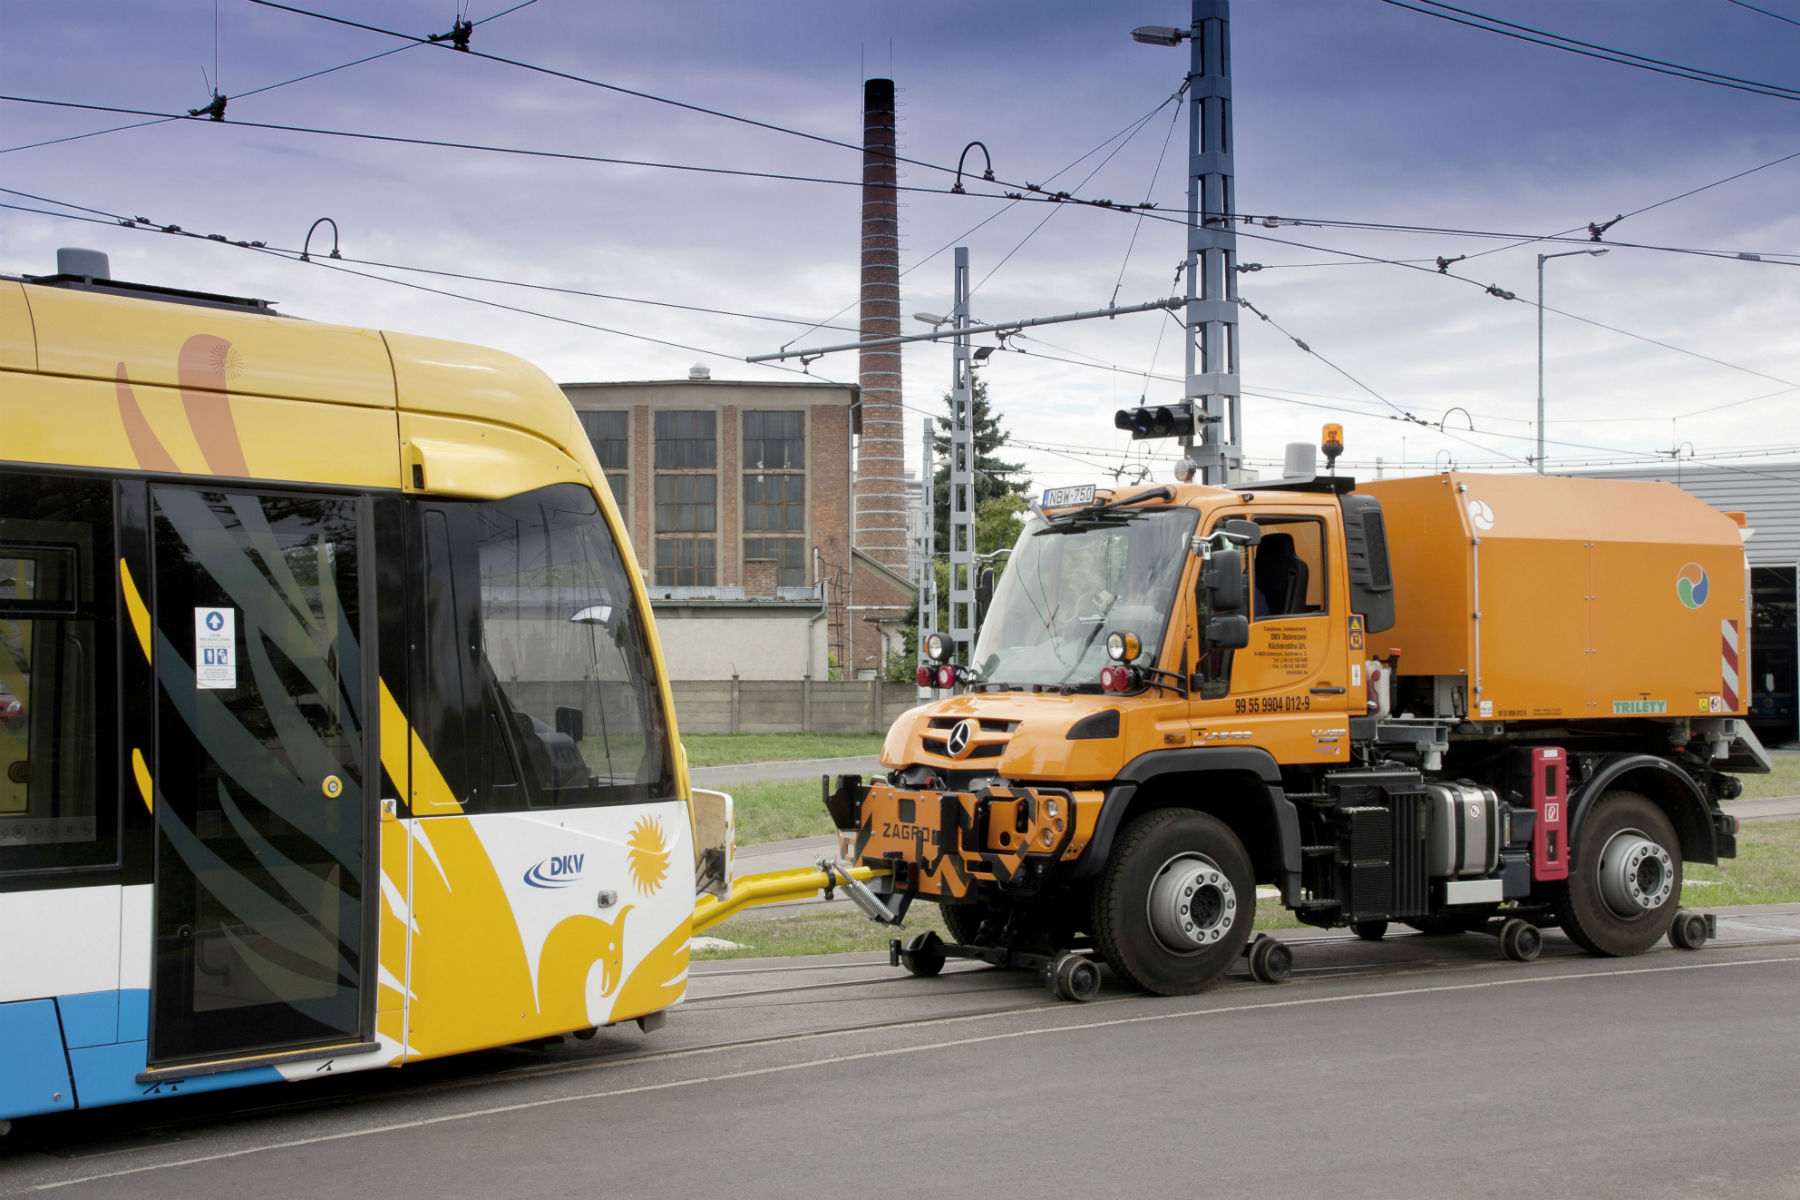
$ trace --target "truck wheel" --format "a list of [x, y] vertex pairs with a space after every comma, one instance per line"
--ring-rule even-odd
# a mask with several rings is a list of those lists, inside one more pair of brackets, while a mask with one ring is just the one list
[[997, 915], [995, 909], [983, 900], [965, 904], [940, 904], [940, 914], [952, 942], [961, 945], [978, 945], [978, 936], [983, 923]]
[[1215, 983], [1241, 952], [1255, 920], [1254, 876], [1239, 839], [1216, 817], [1184, 809], [1164, 809], [1137, 818], [1121, 833], [1102, 871], [1094, 899], [1094, 935], [1105, 958], [1126, 982], [1140, 989], [1164, 995], [1193, 994]]
[[1379, 942], [1384, 938], [1388, 928], [1388, 921], [1384, 919], [1353, 922], [1351, 928], [1356, 936], [1364, 941]]
[[1558, 906], [1562, 929], [1574, 942], [1593, 953], [1610, 957], [1640, 954], [1666, 934], [1678, 909], [1682, 878], [1680, 842], [1667, 816], [1652, 802], [1636, 792], [1615, 790], [1602, 797], [1579, 831], [1571, 874], [1559, 893]]

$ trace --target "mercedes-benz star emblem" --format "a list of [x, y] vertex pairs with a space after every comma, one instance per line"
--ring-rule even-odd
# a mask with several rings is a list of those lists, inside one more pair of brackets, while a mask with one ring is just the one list
[[946, 743], [947, 750], [952, 758], [961, 759], [969, 751], [977, 726], [973, 719], [965, 719], [957, 724], [949, 733]]

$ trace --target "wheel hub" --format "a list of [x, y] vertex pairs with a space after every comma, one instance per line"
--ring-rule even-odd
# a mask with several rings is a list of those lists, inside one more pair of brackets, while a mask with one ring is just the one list
[[1669, 851], [1639, 830], [1627, 829], [1617, 833], [1607, 842], [1600, 855], [1598, 878], [1602, 898], [1614, 913], [1624, 918], [1641, 916], [1667, 902], [1675, 886], [1675, 869]]
[[1176, 856], [1164, 864], [1151, 885], [1147, 899], [1147, 917], [1152, 932], [1167, 949], [1177, 953], [1193, 953], [1220, 942], [1232, 928], [1237, 917], [1238, 901], [1233, 885], [1222, 870], [1207, 857], [1191, 854]]

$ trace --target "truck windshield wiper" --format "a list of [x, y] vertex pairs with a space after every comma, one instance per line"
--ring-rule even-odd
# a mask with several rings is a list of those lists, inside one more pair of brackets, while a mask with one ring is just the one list
[[1173, 500], [1176, 495], [1170, 486], [1164, 486], [1120, 500], [1110, 502], [1092, 509], [1075, 510], [1079, 513], [1098, 513], [1155, 499], [1166, 500]]
[[1059, 514], [1053, 517], [1046, 517], [1047, 521], [1054, 525], [1060, 522], [1085, 520], [1110, 511], [1152, 500], [1173, 500], [1175, 495], [1171, 487], [1165, 485], [1149, 491], [1094, 507], [1074, 509]]

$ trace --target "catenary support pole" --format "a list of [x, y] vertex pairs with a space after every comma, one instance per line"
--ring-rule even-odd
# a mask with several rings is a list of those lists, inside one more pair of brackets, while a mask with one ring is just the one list
[[950, 442], [949, 555], [949, 631], [959, 659], [966, 662], [975, 633], [974, 516], [971, 349], [969, 335], [969, 255], [967, 247], [955, 248], [953, 326], [958, 332], [953, 343], [952, 429]]
[[1242, 466], [1241, 391], [1238, 369], [1239, 333], [1236, 277], [1235, 214], [1229, 37], [1229, 0], [1193, 0], [1188, 84], [1190, 97], [1187, 298], [1186, 392], [1202, 415], [1197, 448], [1190, 437], [1181, 440], [1198, 466], [1202, 483], [1227, 486]]

